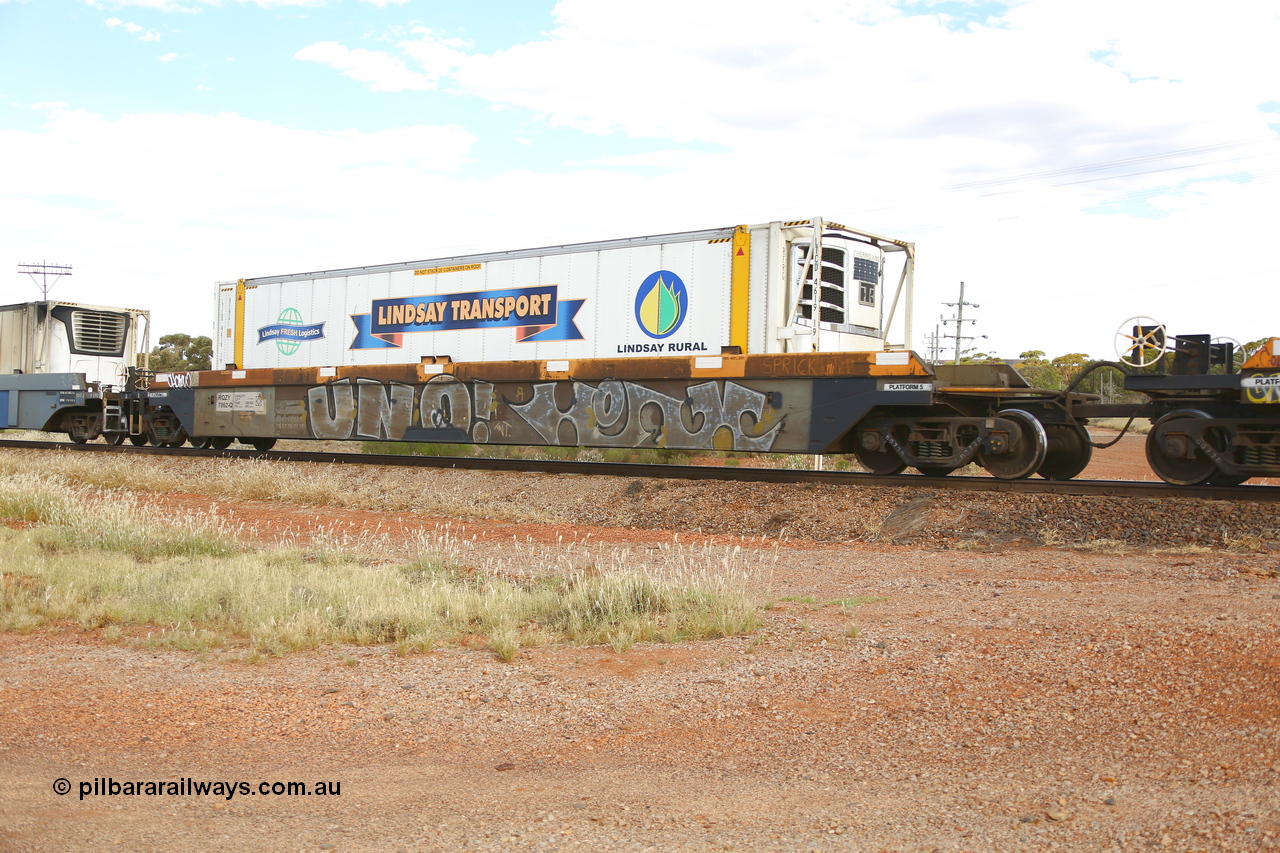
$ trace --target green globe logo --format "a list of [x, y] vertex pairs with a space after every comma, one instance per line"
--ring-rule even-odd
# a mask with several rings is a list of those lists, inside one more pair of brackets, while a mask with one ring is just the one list
[[[279, 352], [283, 355], [289, 356], [295, 354], [298, 350], [301, 344], [295, 339], [291, 340], [289, 339], [278, 338], [276, 342]], [[286, 308], [281, 313], [278, 319], [280, 323], [295, 325], [303, 325], [303, 321], [300, 314], [296, 309], [290, 308]]]

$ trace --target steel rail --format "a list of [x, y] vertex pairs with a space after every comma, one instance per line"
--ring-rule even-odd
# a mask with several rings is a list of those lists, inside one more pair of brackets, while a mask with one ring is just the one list
[[1009, 480], [978, 476], [931, 477], [920, 475], [877, 476], [869, 473], [781, 469], [489, 458], [386, 455], [341, 452], [225, 450], [34, 441], [0, 440], [0, 448], [136, 454], [193, 458], [232, 458], [327, 464], [353, 464], [511, 472], [793, 484], [822, 484], [871, 487], [922, 488], [982, 492], [1148, 498], [1184, 498], [1229, 501], [1280, 502], [1280, 486], [1173, 486], [1163, 482], [1092, 480], [1053, 481], [1036, 478]]

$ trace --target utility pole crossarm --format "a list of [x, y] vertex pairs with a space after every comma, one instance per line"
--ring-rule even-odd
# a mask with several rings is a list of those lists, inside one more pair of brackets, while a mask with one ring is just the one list
[[[72, 265], [51, 264], [43, 261], [39, 263], [19, 263], [18, 268], [18, 274], [27, 274], [41, 288], [43, 301], [48, 301], [48, 293], [60, 277], [72, 275]], [[54, 282], [48, 281], [51, 276]]]
[[957, 309], [955, 317], [941, 320], [944, 326], [948, 323], [956, 323], [956, 330], [954, 335], [944, 335], [943, 337], [955, 339], [955, 353], [953, 363], [958, 363], [961, 352], [961, 341], [973, 340], [975, 336], [966, 336], [962, 335], [964, 321], [976, 324], [976, 319], [970, 318], [966, 321], [964, 314], [964, 307], [976, 308], [981, 307], [974, 303], [966, 302], [964, 296], [965, 284], [961, 281], [959, 301], [955, 303], [942, 303], [948, 307], [953, 307]]

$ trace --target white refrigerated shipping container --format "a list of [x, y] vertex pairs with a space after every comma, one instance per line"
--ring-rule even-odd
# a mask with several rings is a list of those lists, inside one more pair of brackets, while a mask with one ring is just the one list
[[[214, 367], [234, 365], [237, 369], [400, 364], [427, 361], [485, 362], [739, 353], [881, 350], [900, 295], [904, 295], [904, 335], [897, 345], [909, 344], [914, 245], [816, 219], [763, 224], [344, 269], [219, 282]], [[895, 260], [886, 280], [886, 258]]]
[[115, 308], [56, 301], [41, 301], [0, 306], [0, 374], [84, 374], [86, 381], [110, 385], [122, 385], [127, 368], [145, 366], [139, 358], [147, 353], [149, 330], [149, 311]]

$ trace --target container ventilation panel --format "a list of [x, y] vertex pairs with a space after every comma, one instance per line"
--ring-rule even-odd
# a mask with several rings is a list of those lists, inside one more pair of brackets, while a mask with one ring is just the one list
[[[814, 273], [820, 267], [820, 292], [817, 299], [819, 320], [824, 323], [844, 324], [846, 320], [845, 295], [846, 279], [846, 253], [844, 249], [823, 247], [821, 264], [814, 264], [801, 281], [802, 289], [799, 305], [799, 317], [812, 322], [814, 315]], [[797, 276], [803, 273], [810, 246], [798, 245], [796, 251]]]
[[86, 354], [109, 355], [120, 355], [124, 350], [127, 327], [127, 317], [121, 314], [76, 310], [71, 313], [72, 345], [75, 350]]

